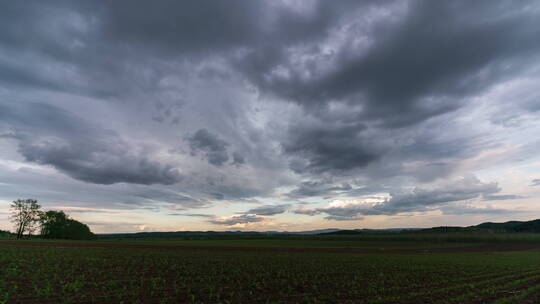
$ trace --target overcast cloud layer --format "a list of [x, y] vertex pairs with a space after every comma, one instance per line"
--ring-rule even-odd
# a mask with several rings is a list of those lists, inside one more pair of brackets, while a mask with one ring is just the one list
[[221, 230], [225, 229], [298, 230], [332, 227], [416, 227], [436, 224], [467, 225], [486, 220], [532, 219], [540, 217], [540, 136], [540, 3], [536, 1], [250, 1], [130, 1], [80, 2], [60, 1], [5, 1], [0, 4], [0, 229], [11, 228], [7, 218], [10, 201], [20, 198], [37, 198], [46, 208], [66, 210], [99, 232], [150, 230]]

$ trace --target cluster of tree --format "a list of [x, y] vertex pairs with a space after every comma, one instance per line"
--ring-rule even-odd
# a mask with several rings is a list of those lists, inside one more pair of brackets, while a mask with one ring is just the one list
[[42, 211], [40, 206], [36, 200], [30, 199], [18, 200], [12, 202], [11, 207], [13, 212], [11, 219], [15, 226], [16, 238], [22, 238], [25, 233], [32, 235], [38, 228], [41, 237], [55, 239], [64, 239], [83, 240], [96, 238], [90, 230], [88, 226], [71, 218], [62, 211]]
[[7, 231], [1, 230], [0, 231], [0, 238], [9, 237], [11, 236], [11, 233]]

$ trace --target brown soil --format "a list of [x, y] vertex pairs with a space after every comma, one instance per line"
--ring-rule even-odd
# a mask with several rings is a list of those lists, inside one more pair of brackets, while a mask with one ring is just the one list
[[430, 249], [420, 248], [385, 249], [369, 248], [292, 248], [270, 247], [253, 247], [231, 246], [195, 246], [159, 244], [125, 244], [121, 242], [114, 243], [104, 242], [73, 242], [53, 241], [1, 240], [0, 246], [35, 247], [52, 247], [75, 248], [104, 248], [127, 249], [142, 249], [188, 251], [198, 250], [213, 251], [230, 251], [253, 252], [281, 252], [288, 253], [303, 252], [326, 253], [386, 253], [401, 254], [406, 253], [417, 254], [421, 253], [428, 254], [432, 253], [489, 252], [540, 250], [540, 244], [488, 244], [464, 246], [459, 247], [429, 248]]

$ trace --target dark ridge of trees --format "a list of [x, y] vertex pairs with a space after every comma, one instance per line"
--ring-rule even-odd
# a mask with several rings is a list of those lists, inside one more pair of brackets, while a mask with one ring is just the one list
[[41, 234], [42, 238], [55, 239], [87, 240], [96, 238], [90, 230], [88, 226], [75, 220], [70, 218], [62, 211], [48, 211], [41, 214], [40, 223], [41, 221]]
[[39, 227], [40, 236], [44, 238], [53, 239], [87, 240], [96, 238], [90, 230], [88, 226], [71, 218], [62, 211], [40, 211], [41, 207], [36, 200], [30, 199], [13, 201], [11, 205], [12, 213], [11, 219], [15, 226], [16, 237], [20, 239], [27, 233], [30, 237]]
[[11, 236], [13, 235], [8, 231], [0, 230], [0, 238], [12, 237]]

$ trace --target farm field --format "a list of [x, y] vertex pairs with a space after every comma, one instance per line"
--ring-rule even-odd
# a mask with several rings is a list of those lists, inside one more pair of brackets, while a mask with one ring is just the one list
[[154, 241], [94, 241], [90, 242], [27, 240], [0, 240], [0, 303], [538, 303], [540, 299], [540, 243], [464, 243], [378, 242], [304, 240], [300, 242], [271, 240]]

